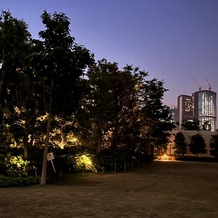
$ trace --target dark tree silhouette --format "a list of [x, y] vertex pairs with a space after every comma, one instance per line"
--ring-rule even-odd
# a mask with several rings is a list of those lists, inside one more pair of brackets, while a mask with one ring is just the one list
[[194, 154], [202, 154], [206, 153], [205, 146], [206, 148], [206, 144], [204, 139], [201, 134], [196, 134], [192, 136], [191, 135], [191, 140], [189, 145], [190, 149], [190, 151]]
[[186, 153], [186, 149], [187, 143], [185, 141], [185, 137], [183, 133], [182, 132], [178, 132], [177, 134], [176, 132], [174, 143], [175, 141], [175, 146], [176, 152], [175, 150], [176, 154], [180, 154], [184, 155]]

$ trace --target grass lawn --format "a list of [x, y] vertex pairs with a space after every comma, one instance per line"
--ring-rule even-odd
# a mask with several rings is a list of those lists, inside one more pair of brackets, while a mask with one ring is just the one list
[[39, 218], [44, 217], [60, 218], [83, 217], [115, 218], [124, 217], [157, 218], [161, 217], [172, 218], [218, 218], [218, 163], [175, 162], [156, 162], [151, 166], [145, 166], [144, 168], [126, 173], [96, 174], [90, 174], [71, 176], [66, 180], [52, 185], [40, 186], [41, 185], [18, 188], [5, 188], [0, 189], [0, 218], [16, 218], [35, 217]]

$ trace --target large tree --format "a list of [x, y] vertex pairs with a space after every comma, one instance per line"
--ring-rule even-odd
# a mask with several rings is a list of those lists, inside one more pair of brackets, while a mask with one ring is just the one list
[[0, 92], [1, 94], [7, 90], [10, 85], [14, 85], [20, 75], [19, 70], [24, 67], [24, 64], [29, 41], [30, 41], [30, 34], [27, 28], [27, 24], [23, 21], [13, 17], [9, 11], [2, 11], [0, 18], [0, 74]]
[[1, 131], [6, 131], [5, 128], [6, 125], [12, 134], [13, 138], [20, 142], [20, 144], [24, 145], [24, 157], [27, 158], [28, 143], [29, 139], [28, 138], [34, 126], [33, 117], [35, 113], [33, 88], [32, 83], [33, 77], [31, 68], [29, 64], [29, 59], [31, 51], [31, 36], [28, 30], [27, 24], [23, 21], [13, 17], [9, 11], [2, 11], [0, 18], [0, 89], [0, 109], [1, 107], [0, 119]]
[[41, 184], [46, 184], [47, 161], [47, 157], [49, 141], [49, 134], [51, 131], [51, 121], [54, 116], [66, 117], [70, 115], [76, 110], [81, 98], [81, 94], [83, 90], [82, 81], [81, 77], [85, 69], [92, 61], [90, 53], [87, 49], [82, 46], [77, 45], [74, 41], [74, 39], [70, 34], [70, 28], [69, 30], [70, 20], [64, 13], [58, 13], [50, 14], [45, 10], [41, 16], [42, 22], [45, 26], [45, 30], [39, 32], [39, 35], [42, 40], [34, 40], [34, 53], [32, 57], [32, 64], [38, 83], [38, 91], [42, 99], [39, 109], [47, 115], [47, 127], [42, 171]]
[[206, 153], [205, 146], [206, 148], [206, 144], [204, 139], [201, 134], [196, 134], [191, 136], [191, 140], [189, 144], [190, 150], [193, 154], [202, 154]]
[[175, 153], [179, 155], [181, 154], [184, 155], [186, 152], [186, 147], [187, 143], [185, 141], [185, 137], [183, 133], [182, 132], [178, 132], [177, 134], [176, 132], [174, 143], [175, 141], [175, 150], [176, 148]]
[[137, 81], [133, 74], [135, 69], [127, 69], [119, 70], [117, 63], [110, 63], [105, 59], [103, 59], [91, 66], [87, 74], [88, 82], [90, 90], [85, 99], [83, 109], [83, 113], [80, 114], [79, 123], [83, 126], [82, 130], [88, 130], [86, 136], [88, 133], [89, 144], [95, 145], [95, 149], [99, 151], [104, 147], [109, 147], [115, 149], [121, 145], [131, 144], [130, 139], [130, 135], [132, 135], [133, 122], [137, 120], [136, 111], [137, 97], [136, 99], [137, 92], [136, 87]]
[[143, 123], [144, 127], [143, 128], [144, 137], [144, 141], [150, 145], [150, 151], [153, 156], [154, 152], [154, 148], [158, 152], [159, 150], [166, 149], [167, 145], [169, 141], [170, 131], [174, 128], [174, 124], [171, 116], [169, 112], [169, 107], [163, 104], [163, 98], [164, 94], [167, 90], [164, 87], [164, 82], [155, 78], [145, 82], [142, 94], [143, 98], [143, 104], [142, 112], [144, 120]]
[[87, 75], [90, 86], [90, 90], [84, 109], [86, 116], [90, 118], [85, 120], [90, 121], [90, 127], [93, 128], [91, 132], [94, 137], [93, 144], [95, 141], [98, 152], [102, 147], [107, 146], [113, 149], [117, 149], [120, 145], [134, 151], [136, 150], [147, 151], [150, 144], [156, 145], [167, 144], [169, 133], [173, 126], [171, 118], [169, 114], [169, 109], [162, 104], [163, 93], [166, 91], [163, 86], [163, 82], [156, 79], [151, 80], [146, 80], [148, 75], [147, 73], [131, 66], [127, 65], [121, 71], [118, 67], [117, 63], [111, 63], [104, 59], [103, 59], [91, 67]]
[[218, 130], [217, 133], [215, 135], [211, 135], [210, 144], [211, 152], [210, 150], [211, 155], [212, 155], [216, 158], [218, 158]]

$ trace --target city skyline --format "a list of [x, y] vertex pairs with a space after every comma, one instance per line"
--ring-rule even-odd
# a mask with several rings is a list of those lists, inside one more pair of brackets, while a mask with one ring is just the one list
[[107, 1], [95, 0], [85, 1], [87, 0], [62, 1], [54, 0], [31, 2], [27, 0], [15, 1], [0, 0], [2, 10], [10, 10], [13, 16], [24, 20], [29, 26], [29, 30], [34, 39], [38, 37], [38, 32], [44, 29], [40, 17], [45, 8], [49, 13], [60, 12], [65, 13], [71, 20], [71, 33], [75, 38], [77, 43], [82, 44], [95, 54], [96, 61], [105, 58], [111, 62], [117, 62], [121, 68], [128, 64], [132, 65], [148, 72], [150, 79], [154, 77], [164, 81], [165, 88], [169, 90], [164, 97], [164, 103], [171, 107], [177, 105], [177, 96], [182, 94], [189, 95], [197, 91], [201, 85], [203, 89], [209, 89], [209, 83], [213, 91], [218, 92], [218, 28], [218, 1], [214, 0], [140, 0], [115, 0]]
[[217, 129], [216, 118], [216, 99], [217, 93], [211, 90], [200, 90], [198, 91], [197, 91], [191, 95], [182, 95], [178, 96], [177, 107], [175, 108], [170, 109], [171, 113], [173, 117], [174, 121], [178, 123], [178, 128], [182, 130], [182, 125], [183, 121], [199, 120], [199, 126], [200, 128], [205, 130], [214, 131]]

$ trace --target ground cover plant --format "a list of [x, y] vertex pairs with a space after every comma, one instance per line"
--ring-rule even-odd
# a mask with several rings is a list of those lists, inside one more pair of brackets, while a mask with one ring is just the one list
[[108, 173], [104, 174], [96, 173], [77, 174], [73, 174], [69, 177], [57, 183], [49, 185], [39, 185], [24, 187], [0, 189], [0, 218], [15, 217], [77, 217], [137, 217], [159, 217], [163, 218], [168, 217], [203, 218], [208, 217], [213, 218], [217, 217], [218, 195], [218, 175], [217, 171], [218, 163], [181, 162], [174, 161], [170, 162], [155, 162], [151, 165], [125, 173]]
[[27, 186], [35, 184], [39, 184], [39, 177], [30, 176], [24, 177], [9, 177], [0, 175], [0, 188], [7, 187], [14, 187]]

